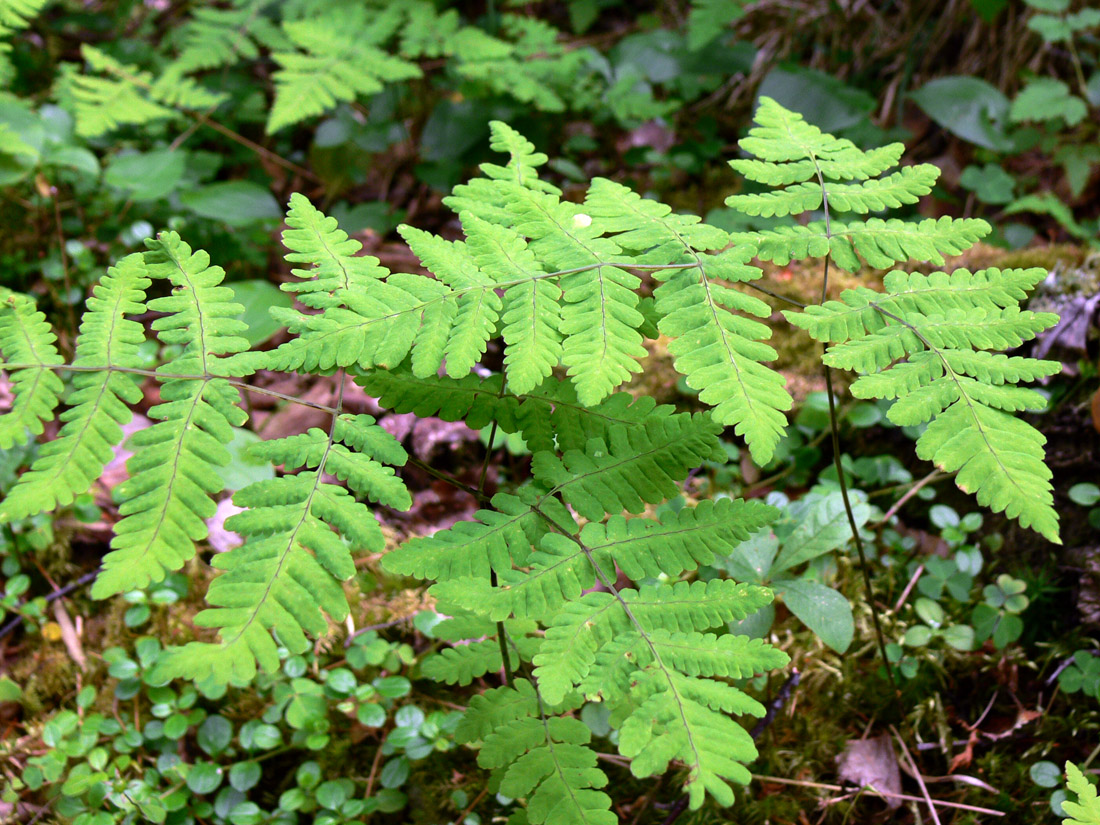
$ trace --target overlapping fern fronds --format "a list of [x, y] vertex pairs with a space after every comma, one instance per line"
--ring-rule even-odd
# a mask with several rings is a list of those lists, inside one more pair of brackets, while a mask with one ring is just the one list
[[[0, 292], [0, 353], [14, 392], [12, 411], [0, 419], [0, 448], [42, 433], [65, 395], [59, 438], [44, 446], [0, 508], [4, 522], [69, 504], [93, 482], [120, 442], [143, 375], [160, 388], [150, 427], [131, 436], [130, 478], [114, 490], [122, 518], [92, 595], [99, 597], [147, 585], [184, 564], [204, 536], [235, 429], [244, 422], [239, 390], [266, 391], [238, 380], [261, 369], [352, 378], [384, 407], [519, 436], [531, 453], [530, 476], [491, 496], [459, 479], [448, 479], [482, 506], [473, 519], [388, 551], [381, 564], [390, 573], [428, 580], [444, 620], [436, 637], [454, 643], [425, 662], [425, 673], [461, 685], [504, 669], [507, 685], [473, 698], [458, 732], [534, 825], [615, 821], [587, 726], [569, 715], [586, 700], [605, 703], [620, 752], [640, 778], [683, 765], [689, 803], [732, 802], [731, 783], [746, 782], [756, 747], [734, 716], [764, 713], [740, 681], [786, 664], [787, 656], [764, 642], [731, 634], [728, 627], [770, 603], [765, 587], [694, 574], [772, 523], [778, 512], [758, 501], [724, 500], [681, 506], [684, 481], [702, 464], [727, 460], [719, 437], [729, 425], [762, 464], [774, 456], [791, 403], [782, 378], [767, 365], [770, 306], [747, 291], [761, 274], [751, 260], [822, 257], [846, 267], [939, 256], [963, 248], [988, 227], [947, 219], [914, 225], [895, 218], [832, 219], [911, 205], [936, 179], [931, 166], [884, 175], [901, 158], [899, 145], [865, 153], [765, 99], [736, 170], [779, 191], [733, 196], [730, 206], [758, 216], [822, 210], [823, 221], [765, 233], [728, 233], [601, 178], [578, 204], [538, 176], [547, 159], [514, 129], [494, 122], [492, 146], [510, 157], [448, 197], [463, 236], [445, 239], [409, 226], [399, 230], [429, 274], [390, 272], [300, 194], [292, 196], [283, 237], [295, 278], [282, 286], [298, 303], [271, 311], [288, 335], [270, 351], [249, 351], [223, 271], [170, 232], [110, 270], [88, 303], [67, 395], [57, 372], [66, 368], [45, 318], [26, 297]], [[886, 275], [882, 292], [865, 286], [786, 317], [827, 345], [826, 364], [858, 372], [853, 395], [894, 400], [889, 418], [901, 425], [928, 424], [916, 447], [988, 506], [1058, 541], [1040, 434], [1012, 413], [1041, 407], [1041, 397], [1016, 385], [1057, 371], [1055, 364], [1004, 354], [1051, 324], [1054, 317], [1020, 309], [1041, 270], [990, 271]], [[337, 400], [327, 427], [253, 445], [252, 455], [280, 466], [277, 477], [245, 486], [232, 499], [244, 511], [226, 521], [246, 542], [213, 561], [219, 571], [196, 623], [218, 634], [172, 651], [154, 675], [241, 684], [280, 665], [280, 648], [297, 652], [349, 611], [341, 584], [355, 573], [353, 553], [384, 550], [377, 509], [411, 505], [397, 468], [411, 462], [438, 478], [447, 474], [408, 455], [370, 416], [345, 414]], [[616, 390], [641, 368], [644, 339], [665, 336], [676, 367], [711, 410], [687, 414]], [[134, 317], [153, 312], [152, 328], [174, 354], [153, 374], [139, 366], [143, 330]], [[283, 69], [324, 86], [325, 54], [302, 50]], [[104, 91], [156, 103], [132, 77]], [[336, 52], [372, 46], [343, 39]], [[374, 23], [395, 37], [394, 18]], [[146, 300], [159, 281], [170, 293]], [[503, 365], [486, 377], [484, 361]]]

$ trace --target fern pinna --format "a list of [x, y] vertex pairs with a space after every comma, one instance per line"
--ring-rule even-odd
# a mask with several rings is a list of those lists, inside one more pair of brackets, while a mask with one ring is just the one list
[[[613, 822], [604, 774], [575, 711], [587, 700], [605, 703], [620, 751], [640, 778], [682, 764], [690, 805], [733, 802], [731, 783], [745, 783], [756, 748], [734, 715], [764, 713], [742, 688], [746, 679], [786, 664], [784, 652], [726, 629], [772, 599], [764, 587], [695, 575], [779, 515], [761, 501], [726, 499], [662, 508], [701, 463], [726, 461], [718, 436], [729, 426], [761, 465], [770, 460], [786, 430], [791, 399], [771, 361], [769, 306], [753, 289], [762, 272], [751, 261], [819, 257], [849, 269], [920, 259], [939, 263], [989, 230], [982, 221], [833, 220], [840, 211], [860, 214], [913, 202], [931, 187], [937, 170], [924, 165], [881, 176], [901, 158], [899, 145], [865, 153], [765, 99], [734, 169], [776, 191], [732, 196], [728, 204], [752, 216], [819, 212], [822, 219], [764, 232], [729, 234], [606, 179], [593, 180], [583, 203], [572, 203], [538, 173], [547, 158], [510, 127], [494, 122], [492, 146], [509, 157], [448, 197], [464, 233], [456, 241], [404, 226], [401, 233], [430, 274], [391, 273], [299, 194], [292, 196], [283, 238], [296, 280], [283, 285], [299, 306], [271, 310], [288, 331], [285, 342], [268, 351], [249, 351], [222, 270], [169, 232], [109, 270], [89, 300], [72, 365], [65, 365], [46, 320], [27, 297], [4, 292], [0, 306], [0, 349], [16, 400], [0, 423], [3, 447], [42, 433], [64, 397], [63, 424], [0, 506], [4, 523], [68, 505], [99, 476], [140, 398], [139, 376], [159, 383], [160, 400], [148, 413], [154, 424], [130, 438], [129, 479], [115, 489], [121, 520], [93, 593], [100, 598], [147, 585], [186, 563], [204, 537], [235, 428], [245, 423], [239, 396], [256, 370], [333, 374], [358, 382], [382, 407], [517, 434], [532, 452], [529, 478], [493, 496], [450, 478], [482, 506], [475, 519], [401, 545], [382, 559], [387, 572], [428, 580], [444, 620], [435, 635], [455, 644], [425, 661], [427, 674], [462, 686], [503, 669], [507, 684], [473, 697], [457, 736], [475, 747], [501, 794], [526, 800], [526, 822]], [[1056, 364], [1002, 354], [1055, 321], [1019, 307], [1041, 270], [922, 274], [890, 272], [879, 291], [867, 286], [785, 315], [828, 347], [826, 363], [860, 373], [851, 390], [857, 397], [895, 399], [889, 415], [897, 424], [928, 424], [916, 447], [985, 504], [1058, 541], [1040, 434], [1010, 412], [1039, 407], [1039, 396], [1014, 384], [1052, 373]], [[401, 510], [411, 501], [397, 469], [414, 460], [370, 416], [345, 414], [338, 399], [329, 426], [251, 446], [253, 456], [280, 465], [281, 475], [241, 489], [232, 500], [245, 510], [227, 522], [246, 542], [213, 560], [219, 571], [196, 623], [218, 634], [176, 649], [155, 675], [243, 685], [349, 613], [341, 583], [354, 575], [353, 554], [385, 547], [371, 504]], [[711, 410], [689, 414], [619, 390], [641, 367], [643, 339], [665, 335], [676, 366]], [[141, 314], [158, 313], [151, 329], [177, 354], [153, 373], [140, 368]], [[475, 371], [493, 339], [501, 339], [503, 370], [485, 377]]]

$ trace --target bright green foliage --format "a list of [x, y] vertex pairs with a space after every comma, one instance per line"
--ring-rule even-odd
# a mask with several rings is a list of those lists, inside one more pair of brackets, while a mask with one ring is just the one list
[[[1003, 512], [1054, 541], [1059, 541], [1048, 468], [1043, 464], [1043, 437], [1030, 425], [1008, 413], [1044, 408], [1043, 397], [1013, 385], [1056, 373], [1060, 365], [995, 353], [1016, 347], [1057, 322], [1055, 315], [1020, 311], [1020, 303], [1045, 275], [1043, 270], [988, 270], [973, 274], [966, 270], [927, 276], [894, 271], [884, 277], [885, 294], [865, 287], [844, 291], [839, 300], [784, 313], [789, 321], [830, 345], [823, 362], [862, 374], [851, 389], [856, 397], [896, 399], [888, 415], [894, 423], [909, 426], [930, 423], [918, 440], [917, 453], [947, 472], [957, 472], [957, 485], [997, 512]], [[939, 172], [932, 166], [909, 167], [884, 177], [876, 177], [898, 163], [900, 144], [869, 152], [822, 132], [768, 98], [762, 98], [754, 127], [739, 146], [757, 158], [729, 162], [751, 180], [786, 189], [730, 197], [727, 204], [750, 215], [794, 214], [815, 208], [824, 211], [824, 219], [809, 225], [735, 234], [735, 241], [756, 245], [758, 257], [782, 263], [801, 258], [826, 257], [848, 271], [860, 268], [858, 254], [873, 268], [915, 258], [943, 263], [943, 253], [959, 253], [990, 229], [983, 221], [928, 219], [914, 225], [894, 218], [842, 224], [832, 220], [834, 212], [861, 212], [909, 203], [928, 191]]]
[[315, 428], [306, 433], [256, 444], [250, 450], [254, 457], [282, 464], [286, 471], [306, 466], [310, 470], [255, 483], [234, 495], [234, 503], [248, 509], [228, 519], [225, 526], [247, 538], [243, 545], [218, 556], [212, 564], [225, 572], [213, 581], [206, 598], [213, 607], [195, 616], [196, 625], [219, 628], [220, 644], [194, 642], [174, 652], [162, 663], [160, 672], [166, 677], [211, 678], [218, 682], [245, 684], [255, 676], [257, 663], [270, 673], [280, 665], [271, 629], [292, 652], [301, 653], [310, 647], [305, 632], [320, 636], [328, 626], [324, 613], [338, 621], [347, 617], [347, 602], [340, 584], [355, 574], [351, 552], [379, 552], [386, 544], [372, 512], [343, 487], [321, 481], [324, 473], [335, 475], [354, 493], [386, 506], [406, 510], [412, 502], [402, 482], [386, 464], [403, 465], [407, 457], [401, 446], [368, 415], [337, 417], [329, 434]]
[[1096, 787], [1087, 779], [1079, 768], [1071, 762], [1067, 762], [1065, 766], [1068, 789], [1077, 795], [1077, 802], [1063, 801], [1062, 808], [1069, 817], [1063, 821], [1064, 825], [1100, 825], [1100, 801], [1098, 797]]
[[[734, 196], [731, 205], [755, 215], [825, 210], [818, 224], [734, 236], [606, 179], [594, 180], [580, 204], [537, 176], [547, 158], [513, 128], [493, 122], [492, 146], [510, 157], [445, 200], [456, 211], [463, 235], [446, 239], [406, 225], [399, 230], [428, 273], [389, 271], [300, 194], [291, 198], [283, 239], [294, 279], [282, 285], [298, 306], [271, 310], [288, 334], [273, 350], [249, 351], [222, 270], [168, 232], [111, 270], [91, 299], [77, 347], [76, 373], [59, 439], [45, 448], [4, 505], [6, 519], [65, 505], [89, 483], [117, 445], [137, 392], [138, 314], [158, 313], [151, 325], [170, 354], [154, 377], [161, 401], [148, 412], [154, 424], [130, 437], [129, 478], [114, 489], [122, 518], [93, 593], [97, 598], [144, 586], [186, 563], [205, 534], [235, 429], [245, 421], [237, 396], [257, 370], [334, 374], [337, 387], [352, 379], [387, 409], [456, 421], [520, 438], [531, 454], [529, 473], [490, 497], [466, 478], [451, 480], [481, 506], [473, 519], [393, 548], [381, 561], [387, 572], [429, 580], [444, 620], [436, 637], [452, 644], [425, 661], [424, 672], [453, 685], [507, 671], [509, 686], [474, 696], [457, 735], [480, 746], [479, 761], [533, 823], [615, 822], [587, 725], [570, 715], [586, 700], [605, 703], [620, 752], [638, 778], [657, 775], [680, 763], [691, 807], [734, 800], [730, 783], [747, 782], [756, 747], [735, 716], [764, 714], [740, 681], [785, 665], [788, 657], [765, 642], [731, 634], [728, 626], [767, 607], [773, 594], [756, 584], [693, 576], [775, 521], [778, 511], [757, 501], [721, 500], [682, 506], [683, 484], [700, 465], [728, 460], [719, 435], [731, 426], [761, 464], [773, 459], [791, 403], [781, 376], [767, 366], [770, 306], [749, 292], [761, 273], [750, 260], [829, 256], [841, 266], [880, 265], [960, 251], [989, 228], [981, 221], [873, 219], [833, 223], [832, 211], [866, 212], [914, 203], [936, 177], [931, 166], [882, 175], [899, 162], [900, 145], [864, 153], [766, 100], [735, 169], [783, 192]], [[1040, 407], [1038, 396], [1015, 385], [1056, 371], [1045, 362], [1001, 354], [1049, 326], [1053, 317], [1019, 309], [1041, 270], [959, 272], [926, 276], [892, 271], [882, 293], [866, 286], [787, 318], [830, 346], [825, 362], [861, 373], [852, 390], [858, 397], [894, 399], [890, 418], [901, 425], [930, 422], [917, 448], [988, 505], [1058, 540], [1039, 433], [1009, 413]], [[327, 427], [252, 445], [251, 456], [281, 466], [280, 475], [241, 488], [232, 499], [243, 511], [225, 522], [245, 543], [212, 561], [218, 571], [196, 623], [219, 635], [166, 653], [152, 677], [241, 684], [280, 667], [280, 646], [297, 653], [349, 613], [342, 584], [355, 573], [354, 554], [385, 549], [375, 508], [407, 509], [412, 499], [393, 468], [413, 463], [436, 476], [443, 471], [412, 458], [368, 416], [344, 414], [339, 391]], [[54, 336], [29, 299], [5, 293], [0, 309], [0, 348], [17, 398], [0, 431], [5, 444], [42, 432], [62, 392]], [[279, 59], [308, 86], [351, 52], [398, 35], [401, 20], [434, 18], [426, 7], [402, 3], [336, 31], [331, 63], [301, 39], [313, 21], [287, 23], [283, 30], [310, 51]], [[711, 409], [688, 414], [616, 390], [642, 368], [644, 338], [667, 337], [675, 366]], [[444, 48], [422, 32], [408, 31], [400, 42], [412, 52]], [[332, 91], [334, 101], [362, 92]]]
[[71, 101], [77, 119], [76, 132], [85, 137], [97, 137], [123, 125], [142, 124], [175, 117], [178, 109], [205, 110], [218, 105], [224, 98], [199, 86], [191, 79], [167, 72], [155, 80], [151, 73], [121, 63], [96, 48], [85, 44], [80, 51], [90, 69], [98, 74], [80, 74], [70, 71], [64, 79], [62, 89], [59, 93], [63, 100]]
[[104, 567], [91, 592], [97, 599], [146, 585], [181, 567], [194, 553], [194, 543], [207, 535], [205, 521], [216, 509], [211, 497], [223, 488], [218, 468], [230, 461], [225, 445], [232, 439], [232, 427], [242, 425], [246, 417], [238, 405], [238, 392], [227, 383], [221, 360], [247, 348], [247, 341], [238, 335], [245, 327], [236, 317], [244, 308], [232, 301], [232, 291], [220, 285], [225, 273], [220, 267], [210, 267], [207, 253], [193, 251], [172, 231], [149, 243], [143, 262], [147, 277], [169, 281], [173, 293], [147, 302], [148, 309], [166, 314], [151, 324], [163, 343], [182, 347], [179, 356], [163, 365], [157, 372], [196, 377], [163, 379], [159, 403], [147, 415], [157, 423], [132, 435], [129, 446], [135, 452], [126, 464], [130, 477], [116, 488], [121, 516]]
[[275, 5], [274, 0], [251, 0], [226, 9], [200, 6], [194, 7], [190, 20], [179, 29], [178, 40], [180, 47], [178, 56], [169, 70], [181, 75], [231, 65], [241, 60], [258, 59], [261, 46], [286, 49], [290, 47], [282, 33], [262, 12]]
[[1069, 126], [1075, 126], [1086, 117], [1088, 110], [1086, 102], [1080, 98], [1070, 93], [1069, 87], [1061, 81], [1054, 78], [1035, 78], [1014, 99], [1008, 116], [1013, 122], [1045, 121], [1061, 118]]
[[63, 383], [50, 367], [64, 363], [55, 345], [56, 339], [43, 313], [39, 312], [29, 298], [0, 288], [0, 354], [6, 363], [19, 366], [11, 368], [10, 380], [15, 398], [10, 411], [0, 417], [0, 449], [6, 450], [25, 439], [27, 430], [35, 436], [43, 433], [43, 422], [51, 420], [63, 390]]
[[943, 254], [957, 254], [989, 232], [989, 225], [979, 220], [929, 219], [918, 224], [874, 218], [861, 222], [834, 223], [833, 215], [846, 212], [864, 214], [914, 203], [930, 191], [940, 172], [929, 164], [903, 168], [884, 177], [877, 177], [896, 165], [904, 147], [899, 143], [866, 153], [847, 140], [828, 135], [769, 98], [763, 97], [748, 137], [739, 142], [742, 150], [758, 159], [731, 160], [729, 165], [751, 180], [784, 189], [757, 194], [733, 195], [725, 203], [748, 215], [785, 216], [824, 208], [826, 220], [757, 233], [737, 233], [732, 237], [735, 242], [755, 243], [759, 258], [785, 264], [794, 259], [830, 255], [834, 264], [852, 272], [860, 267], [858, 253], [871, 267], [882, 268], [911, 259], [943, 264]]
[[1012, 349], [1058, 321], [1056, 315], [1019, 310], [1019, 301], [1047, 274], [1041, 269], [971, 272], [961, 269], [949, 274], [938, 272], [928, 276], [893, 271], [885, 277], [885, 295], [865, 288], [844, 291], [839, 299], [801, 312], [785, 311], [788, 320], [830, 345], [824, 360], [828, 365], [861, 373], [851, 392], [859, 398], [896, 398], [887, 416], [897, 425], [910, 426], [932, 421], [917, 441], [917, 453], [947, 472], [958, 472], [957, 485], [997, 512], [1002, 511], [1058, 543], [1057, 517], [1042, 448], [1045, 439], [1031, 425], [1006, 413], [1045, 408], [1045, 399], [1037, 393], [1013, 385], [1060, 372], [1060, 363], [1008, 356], [990, 351]]
[[275, 73], [275, 98], [268, 117], [267, 132], [273, 133], [287, 126], [324, 113], [341, 101], [352, 101], [361, 95], [368, 95], [380, 91], [385, 83], [419, 77], [421, 72], [417, 66], [380, 49], [378, 45], [390, 37], [401, 20], [395, 10], [378, 13], [372, 21], [366, 21], [366, 12], [357, 7], [344, 9], [339, 26], [335, 26], [326, 18], [285, 21], [283, 31], [297, 50], [278, 52], [272, 55], [281, 68]]
[[17, 31], [27, 28], [34, 17], [36, 17], [49, 0], [0, 0], [0, 81], [6, 82], [10, 79], [11, 65], [8, 55], [11, 49], [10, 44], [5, 40]]
[[470, 707], [456, 732], [456, 740], [470, 744], [481, 741], [478, 764], [494, 771], [501, 793], [515, 798], [527, 797], [527, 820], [535, 825], [571, 825], [576, 822], [597, 825], [614, 825], [619, 820], [610, 810], [611, 798], [597, 789], [607, 786], [607, 777], [597, 766], [596, 753], [586, 746], [592, 736], [587, 726], [578, 719], [545, 715], [549, 710], [530, 682], [518, 679], [513, 687], [494, 689], [472, 699]]
[[143, 313], [144, 290], [149, 284], [142, 256], [136, 253], [122, 260], [103, 277], [88, 301], [78, 340], [73, 365], [87, 371], [75, 372], [73, 390], [65, 400], [69, 408], [60, 417], [65, 424], [56, 438], [45, 445], [30, 470], [21, 477], [0, 507], [0, 520], [13, 520], [71, 504], [75, 497], [87, 491], [113, 456], [112, 447], [123, 439], [122, 426], [131, 420], [130, 406], [141, 400], [142, 394], [131, 375], [108, 370], [110, 366], [136, 367], [140, 365], [138, 347], [144, 340], [144, 331], [140, 324], [123, 316]]

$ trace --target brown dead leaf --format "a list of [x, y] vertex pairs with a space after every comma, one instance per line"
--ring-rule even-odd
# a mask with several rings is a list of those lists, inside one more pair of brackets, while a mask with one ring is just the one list
[[900, 772], [892, 741], [887, 734], [870, 739], [849, 740], [843, 753], [837, 757], [839, 780], [861, 787], [871, 786], [880, 792], [896, 795], [884, 797], [887, 804], [891, 809], [896, 809], [902, 802], [895, 796], [901, 793], [901, 785]]

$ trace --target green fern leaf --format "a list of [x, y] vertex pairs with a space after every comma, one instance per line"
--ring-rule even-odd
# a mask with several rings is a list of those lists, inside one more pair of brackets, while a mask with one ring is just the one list
[[727, 205], [749, 215], [767, 217], [793, 215], [821, 208], [823, 204], [823, 191], [827, 192], [829, 209], [835, 212], [854, 212], [863, 214], [918, 202], [920, 197], [929, 193], [939, 176], [938, 168], [929, 164], [904, 168], [888, 177], [857, 184], [831, 184], [824, 191], [820, 183], [802, 183], [780, 191], [757, 194], [730, 196], [726, 201]]
[[818, 222], [803, 226], [783, 227], [751, 233], [733, 233], [730, 239], [735, 243], [756, 243], [758, 258], [784, 265], [795, 259], [819, 258], [831, 253], [833, 263], [845, 271], [854, 272], [861, 268], [860, 257], [871, 267], [882, 269], [907, 260], [924, 261], [943, 266], [945, 255], [955, 255], [964, 251], [991, 231], [989, 224], [980, 219], [951, 219], [946, 217], [911, 223], [899, 220], [871, 218], [864, 222], [848, 224], [833, 221], [830, 236], [822, 223]]
[[597, 584], [593, 560], [604, 572], [615, 570], [615, 563], [632, 579], [678, 574], [712, 562], [716, 556], [728, 556], [736, 546], [773, 519], [778, 512], [758, 502], [723, 500], [702, 502], [696, 507], [665, 513], [660, 520], [613, 516], [606, 524], [588, 523], [579, 534], [580, 544], [569, 537], [556, 533], [543, 534], [539, 548], [526, 559], [527, 572], [505, 571], [498, 573], [499, 587], [490, 588], [485, 578], [449, 578], [434, 586], [431, 592], [443, 603], [468, 604], [470, 609], [498, 621], [512, 616], [541, 618], [550, 615]]
[[596, 790], [607, 785], [607, 777], [598, 769], [596, 753], [587, 746], [592, 734], [580, 719], [541, 715], [548, 709], [527, 680], [516, 680], [515, 687], [495, 689], [473, 698], [468, 712], [456, 731], [456, 738], [464, 742], [483, 741], [478, 757], [479, 765], [499, 771], [500, 792], [516, 798], [527, 798], [527, 819], [535, 825], [572, 825], [577, 822], [595, 825], [615, 825], [617, 818], [610, 810], [610, 797]]
[[63, 85], [62, 98], [75, 111], [77, 133], [84, 137], [96, 137], [124, 125], [140, 125], [177, 116], [177, 109], [206, 110], [219, 104], [225, 98], [199, 86], [192, 80], [173, 73], [162, 74], [155, 82], [152, 74], [122, 63], [88, 44], [81, 46], [81, 53], [91, 71], [107, 76], [68, 74]]
[[1060, 364], [988, 352], [1014, 348], [1057, 322], [1057, 315], [1019, 310], [1019, 303], [1042, 276], [1042, 269], [940, 273], [927, 276], [892, 271], [885, 279], [885, 295], [863, 288], [845, 291], [838, 300], [800, 312], [785, 311], [786, 318], [820, 340], [833, 341], [824, 358], [826, 364], [863, 373], [851, 388], [856, 397], [897, 399], [887, 414], [892, 422], [906, 427], [932, 421], [917, 442], [917, 454], [947, 472], [959, 472], [955, 483], [985, 505], [1058, 542], [1058, 521], [1042, 447], [1045, 440], [1032, 426], [1001, 411], [1044, 409], [1046, 400], [1033, 391], [1017, 388], [1015, 382], [1058, 373]]
[[206, 599], [213, 607], [198, 614], [194, 620], [199, 626], [219, 628], [219, 644], [195, 642], [171, 653], [158, 671], [166, 677], [209, 678], [220, 683], [245, 683], [254, 677], [257, 664], [269, 673], [280, 665], [272, 630], [291, 651], [301, 654], [309, 645], [306, 633], [318, 636], [327, 630], [326, 614], [338, 622], [348, 615], [347, 603], [340, 583], [355, 575], [351, 551], [380, 552], [386, 542], [369, 507], [355, 500], [343, 487], [323, 482], [322, 474], [329, 472], [372, 501], [405, 510], [412, 504], [404, 485], [382, 461], [403, 465], [407, 455], [398, 443], [367, 415], [337, 417], [329, 434], [315, 429], [305, 434], [259, 443], [249, 449], [253, 457], [283, 464], [287, 470], [305, 466], [311, 470], [254, 483], [235, 494], [233, 502], [246, 510], [226, 520], [226, 528], [247, 538], [244, 544], [215, 558], [213, 565], [226, 571], [211, 584]]
[[1062, 802], [1062, 807], [1068, 818], [1063, 821], [1063, 825], [1100, 825], [1100, 799], [1098, 799], [1096, 787], [1087, 779], [1079, 768], [1071, 762], [1067, 762], [1065, 766], [1068, 789], [1077, 796], [1077, 802], [1066, 800]]
[[421, 72], [416, 65], [382, 51], [377, 44], [388, 36], [387, 26], [364, 26], [353, 16], [340, 27], [334, 27], [325, 19], [289, 21], [282, 24], [286, 35], [300, 51], [277, 52], [272, 56], [281, 68], [274, 74], [275, 98], [268, 116], [267, 133], [272, 134], [285, 127], [322, 114], [336, 106], [340, 102], [350, 102], [360, 96], [380, 92], [386, 83], [421, 77]]
[[548, 163], [548, 155], [536, 151], [534, 144], [503, 121], [490, 121], [490, 145], [493, 150], [511, 156], [506, 166], [483, 162], [479, 167], [486, 177], [474, 179], [458, 186], [442, 201], [457, 214], [469, 214], [498, 225], [511, 225], [513, 220], [508, 208], [509, 199], [515, 185], [556, 196], [561, 196], [561, 190], [549, 183], [540, 179], [538, 175], [539, 167]]
[[[831, 220], [832, 213], [844, 212], [867, 213], [914, 203], [930, 190], [940, 172], [929, 164], [907, 167], [885, 177], [877, 177], [897, 163], [903, 147], [896, 144], [866, 153], [850, 142], [825, 133], [765, 96], [756, 111], [755, 125], [738, 145], [755, 159], [734, 160], [730, 166], [755, 180], [786, 189], [758, 194], [733, 195], [726, 204], [749, 215], [784, 216], [827, 207], [830, 219], [805, 226], [788, 226], [766, 231], [733, 234], [732, 241], [752, 243], [757, 247], [757, 257], [783, 265], [794, 259], [830, 255], [836, 265], [850, 272], [860, 268], [859, 255], [872, 267], [882, 268], [911, 258], [943, 264], [943, 254], [957, 254], [991, 231], [987, 223], [976, 219], [929, 219], [913, 225], [896, 219], [871, 218], [863, 222], [844, 224]], [[860, 183], [838, 183], [851, 179]]]
[[220, 285], [225, 273], [220, 267], [209, 267], [209, 256], [201, 251], [195, 253], [171, 231], [150, 242], [143, 261], [146, 276], [165, 279], [173, 285], [173, 294], [147, 302], [149, 310], [167, 313], [152, 324], [164, 344], [181, 346], [181, 354], [157, 370], [168, 375], [193, 375], [197, 378], [165, 378], [161, 386], [161, 403], [149, 410], [149, 417], [158, 423], [131, 436], [130, 443], [134, 453], [126, 465], [131, 476], [116, 488], [121, 517], [100, 574], [92, 588], [92, 597], [101, 598], [161, 580], [166, 572], [180, 568], [194, 553], [194, 543], [207, 535], [205, 521], [216, 509], [210, 496], [223, 489], [218, 467], [228, 463], [230, 456], [225, 447], [233, 437], [232, 426], [240, 426], [247, 417], [238, 405], [238, 392], [224, 380], [226, 357], [248, 349], [248, 342], [238, 335], [245, 327], [237, 318], [244, 308], [232, 301], [232, 290]]
[[[457, 647], [447, 648], [425, 661], [422, 670], [425, 675], [436, 681], [464, 686], [488, 673], [499, 671], [502, 666], [502, 659], [499, 643], [494, 640], [485, 640]], [[512, 667], [518, 667], [519, 663], [518, 657], [512, 657]]]
[[145, 276], [141, 254], [134, 254], [123, 259], [102, 278], [89, 299], [77, 342], [74, 366], [82, 369], [74, 374], [72, 393], [65, 399], [70, 408], [60, 417], [65, 423], [55, 439], [44, 445], [30, 470], [21, 477], [0, 508], [0, 521], [22, 518], [69, 504], [101, 476], [103, 468], [114, 456], [113, 448], [123, 440], [122, 426], [131, 420], [130, 406], [141, 400], [143, 394], [132, 376], [111, 368], [134, 368], [142, 365], [138, 349], [144, 338], [142, 325], [123, 316], [145, 313], [144, 291], [150, 282]]
[[270, 46], [284, 39], [275, 27], [262, 12], [273, 5], [272, 0], [253, 0], [233, 8], [196, 7], [180, 32], [178, 41], [181, 45], [180, 54], [168, 69], [181, 75], [231, 65], [243, 60], [256, 60], [260, 55], [259, 43]]
[[0, 450], [6, 450], [27, 440], [29, 434], [35, 437], [43, 432], [44, 422], [51, 421], [65, 386], [52, 367], [65, 363], [55, 346], [56, 338], [43, 313], [39, 312], [31, 299], [0, 287], [0, 367], [8, 371], [14, 398], [11, 409], [0, 417]]
[[502, 333], [507, 349], [505, 368], [510, 390], [519, 396], [535, 389], [548, 377], [562, 359], [560, 287], [544, 277], [545, 273], [522, 237], [508, 227], [491, 224], [472, 215], [464, 215], [463, 224], [471, 257], [475, 264], [498, 284], [504, 287]]
[[496, 510], [480, 510], [475, 515], [481, 522], [460, 522], [450, 529], [438, 532], [431, 537], [414, 539], [386, 555], [382, 561], [386, 572], [426, 579], [445, 579], [467, 576], [488, 579], [490, 570], [503, 571], [510, 570], [513, 564], [524, 565], [530, 550], [547, 528], [529, 504], [514, 496], [497, 493], [492, 502]]
[[721, 429], [709, 416], [697, 414], [671, 417], [658, 420], [646, 429], [617, 426], [610, 429], [607, 441], [591, 439], [584, 450], [569, 450], [560, 458], [549, 452], [535, 453], [532, 463], [532, 471], [536, 479], [550, 489], [545, 498], [558, 493], [585, 518], [599, 521], [605, 514], [642, 513], [646, 503], [656, 504], [677, 494], [680, 481], [690, 469], [709, 459], [720, 460], [717, 434]]
[[292, 274], [303, 281], [283, 284], [281, 288], [296, 295], [298, 301], [311, 308], [320, 309], [341, 305], [340, 297], [345, 291], [364, 290], [370, 288], [388, 272], [380, 266], [377, 258], [357, 255], [363, 246], [340, 229], [335, 218], [327, 217], [313, 206], [305, 196], [295, 192], [290, 199], [286, 222], [287, 228], [282, 234], [283, 245], [289, 250], [285, 260], [293, 264], [309, 264], [309, 269], [292, 269]]
[[700, 808], [708, 791], [720, 805], [733, 805], [734, 795], [726, 780], [747, 784], [752, 776], [743, 764], [757, 758], [757, 750], [748, 732], [725, 713], [725, 707], [713, 708], [714, 692], [722, 689], [719, 683], [695, 679], [665, 671], [646, 680], [640, 688], [649, 694], [624, 723], [620, 731], [619, 752], [631, 759], [631, 772], [639, 778], [665, 773], [671, 760], [679, 760], [689, 768], [685, 786], [692, 809]]
[[564, 337], [562, 359], [577, 388], [578, 397], [582, 404], [595, 405], [642, 368], [638, 362], [646, 353], [637, 330], [645, 318], [637, 311], [639, 278], [614, 264], [622, 259], [620, 246], [601, 236], [602, 230], [579, 206], [558, 200], [556, 196], [516, 187], [509, 205], [515, 216], [515, 229], [530, 239], [529, 245], [541, 262], [561, 272], [560, 284], [563, 299], [560, 330]]
[[637, 629], [648, 632], [661, 628], [672, 631], [703, 630], [743, 618], [771, 602], [772, 594], [763, 587], [718, 579], [707, 582], [681, 582], [671, 586], [644, 586], [638, 591], [627, 589], [618, 593], [631, 612], [629, 617], [619, 600], [609, 593], [593, 592], [567, 604], [550, 622], [542, 648], [534, 660], [540, 694], [552, 703], [560, 702], [568, 692], [586, 678], [601, 648], [619, 634]]

